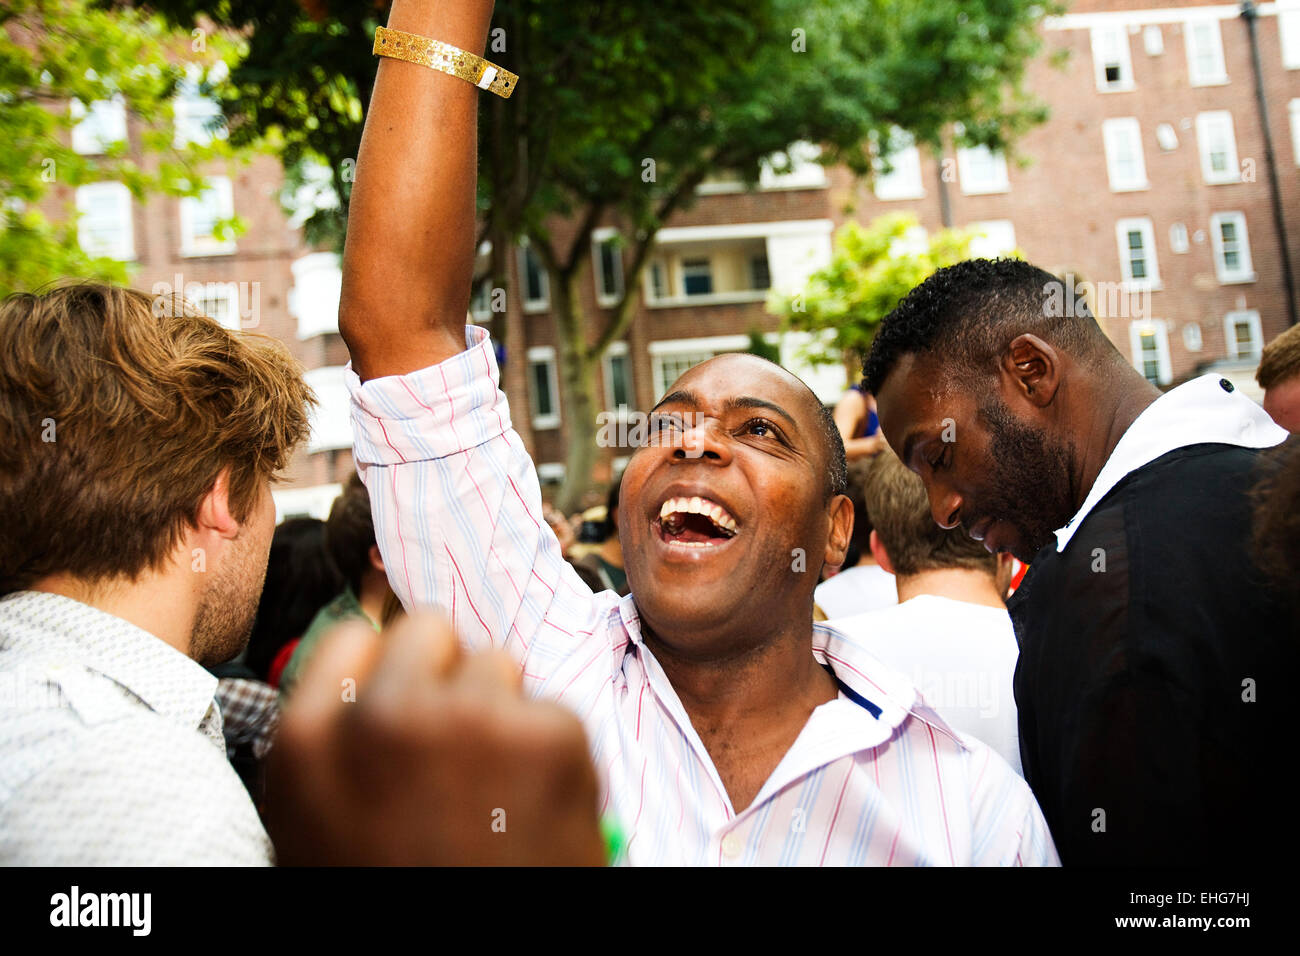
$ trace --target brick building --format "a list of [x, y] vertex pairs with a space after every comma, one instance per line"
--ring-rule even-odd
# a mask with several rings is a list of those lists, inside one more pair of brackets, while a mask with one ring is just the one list
[[[949, 145], [939, 156], [893, 141], [892, 172], [870, 184], [814, 162], [815, 148], [801, 148], [793, 169], [748, 189], [721, 173], [660, 234], [629, 333], [603, 361], [598, 384], [606, 410], [649, 408], [679, 372], [716, 353], [746, 348], [750, 329], [774, 334], [779, 324], [763, 307], [769, 288], [797, 289], [809, 272], [830, 259], [833, 232], [850, 217], [864, 223], [887, 212], [911, 211], [926, 230], [978, 224], [984, 231], [978, 255], [1018, 249], [1032, 262], [1090, 284], [1089, 298], [1112, 340], [1151, 380], [1165, 387], [1212, 365], [1254, 394], [1253, 371], [1262, 347], [1289, 325], [1294, 307], [1288, 299], [1248, 26], [1239, 4], [1174, 0], [1075, 0], [1068, 13], [1044, 24], [1045, 53], [1028, 69], [1027, 85], [1052, 111], [1050, 120], [1024, 137], [1011, 157]], [[95, 229], [113, 235], [114, 215], [131, 224], [138, 288], [199, 282], [208, 307], [231, 324], [245, 323], [256, 292], [257, 329], [282, 338], [303, 362], [322, 401], [310, 444], [290, 468], [291, 483], [276, 494], [281, 513], [323, 513], [352, 466], [342, 366], [347, 356], [337, 332], [338, 257], [308, 249], [272, 200], [282, 182], [275, 162], [264, 157], [236, 169], [221, 170], [205, 200], [157, 200], [127, 212], [111, 186], [77, 200]], [[522, 245], [511, 258], [504, 383], [520, 433], [547, 483], [561, 479], [568, 422], [559, 397], [556, 336], [545, 275], [534, 254]], [[1257, 6], [1258, 50], [1290, 259], [1300, 265], [1300, 0]], [[596, 334], [624, 282], [613, 221], [595, 234], [582, 302]], [[849, 381], [842, 370], [801, 364], [796, 340], [781, 342], [783, 358], [828, 403], [835, 400]], [[230, 245], [203, 235], [208, 223], [231, 208], [249, 221], [250, 229]], [[592, 477], [601, 484], [620, 463], [611, 450]], [[472, 309], [486, 320], [489, 290], [480, 287]], [[1059, 50], [1069, 53], [1063, 67], [1052, 64]]]

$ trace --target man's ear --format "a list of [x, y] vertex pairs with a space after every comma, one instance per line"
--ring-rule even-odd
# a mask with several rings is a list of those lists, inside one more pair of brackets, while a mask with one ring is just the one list
[[878, 565], [885, 571], [891, 574], [895, 574], [895, 572], [888, 554], [877, 532], [873, 529], [869, 537], [869, 546], [873, 557]]
[[845, 494], [835, 495], [829, 505], [829, 514], [831, 521], [830, 531], [824, 555], [824, 564], [837, 567], [842, 566], [850, 543], [854, 519], [853, 503]]
[[1062, 370], [1062, 356], [1049, 344], [1031, 333], [1022, 333], [1009, 344], [1003, 358], [1002, 369], [1017, 391], [1030, 403], [1041, 408], [1051, 403], [1059, 387]]
[[218, 475], [212, 486], [200, 501], [196, 514], [196, 527], [199, 532], [212, 532], [222, 537], [233, 538], [237, 536], [240, 530], [240, 522], [235, 519], [232, 512], [230, 496], [230, 467], [225, 467]]
[[371, 567], [381, 573], [386, 573], [383, 560], [377, 545], [371, 545], [368, 551], [368, 559]]

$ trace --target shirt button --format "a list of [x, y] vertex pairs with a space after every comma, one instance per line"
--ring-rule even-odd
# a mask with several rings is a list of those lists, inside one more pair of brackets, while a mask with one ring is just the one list
[[1226, 392], [1230, 393], [1234, 391], [1234, 387], [1232, 383], [1225, 378], [1221, 378], [1219, 382], [1220, 387]]
[[723, 855], [729, 858], [734, 858], [740, 855], [742, 847], [742, 842], [736, 834], [732, 833], [724, 837], [721, 843], [721, 848]]

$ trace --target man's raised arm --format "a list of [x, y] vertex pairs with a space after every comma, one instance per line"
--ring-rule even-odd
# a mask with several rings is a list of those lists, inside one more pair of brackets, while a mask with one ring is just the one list
[[[361, 380], [406, 373], [437, 363], [465, 349], [465, 325], [474, 261], [478, 88], [465, 80], [412, 63], [382, 57], [366, 119], [349, 210], [347, 241], [344, 255], [339, 327]], [[389, 28], [434, 38], [475, 54], [482, 55], [494, 0], [393, 0]]]

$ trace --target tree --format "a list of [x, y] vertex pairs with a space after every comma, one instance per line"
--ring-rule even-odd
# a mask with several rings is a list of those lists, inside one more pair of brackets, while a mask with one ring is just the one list
[[[204, 186], [196, 167], [201, 161], [230, 152], [220, 139], [207, 146], [174, 147], [171, 130], [172, 98], [189, 64], [212, 65], [232, 52], [220, 38], [194, 37], [168, 30], [158, 18], [131, 11], [110, 13], [76, 0], [54, 3], [31, 0], [9, 0], [0, 12], [0, 182], [0, 294], [32, 289], [65, 276], [127, 282], [127, 265], [82, 249], [78, 241], [77, 219], [70, 192], [60, 204], [57, 189], [108, 180], [124, 183], [138, 200], [152, 194], [197, 195]], [[83, 155], [72, 148], [71, 133], [88, 106], [115, 100], [140, 121], [143, 131], [133, 148], [123, 139], [105, 143], [99, 155]]]
[[[811, 5], [793, 0], [628, 0], [622, 3], [499, 0], [486, 54], [523, 78], [509, 101], [485, 96], [480, 130], [482, 237], [492, 241], [490, 286], [507, 290], [506, 253], [525, 235], [547, 270], [559, 344], [561, 392], [569, 429], [566, 480], [556, 504], [571, 509], [586, 486], [596, 454], [596, 370], [608, 346], [624, 336], [636, 308], [642, 277], [661, 225], [694, 199], [696, 186], [713, 172], [727, 168], [754, 182], [762, 161], [804, 140], [821, 146], [824, 159], [866, 174], [873, 166], [872, 142], [887, 142], [894, 128], [906, 129], [920, 143], [938, 144], [953, 121], [964, 122], [963, 142], [1002, 147], [1045, 114], [1022, 90], [1023, 68], [1039, 47], [1037, 24], [1049, 7], [1032, 0], [829, 0]], [[154, 0], [152, 6], [186, 25], [203, 13], [249, 37], [249, 54], [234, 70], [227, 106], [234, 141], [269, 133], [278, 139], [289, 167], [300, 167], [313, 157], [323, 160], [337, 197], [336, 209], [317, 212], [316, 223], [345, 216], [362, 117], [376, 68], [368, 41], [385, 7], [313, 0]], [[584, 315], [577, 290], [590, 265], [591, 234], [606, 220], [623, 224], [625, 292], [600, 318]], [[496, 322], [494, 336], [504, 339], [504, 322]]]
[[879, 324], [907, 293], [939, 269], [972, 258], [970, 244], [980, 231], [947, 229], [921, 240], [918, 235], [919, 223], [911, 215], [893, 214], [877, 218], [866, 228], [855, 222], [846, 223], [838, 232], [831, 263], [811, 276], [804, 290], [794, 295], [773, 294], [768, 306], [790, 328], [815, 333], [806, 357], [813, 361], [839, 364], [849, 357], [859, 365], [868, 352]]

